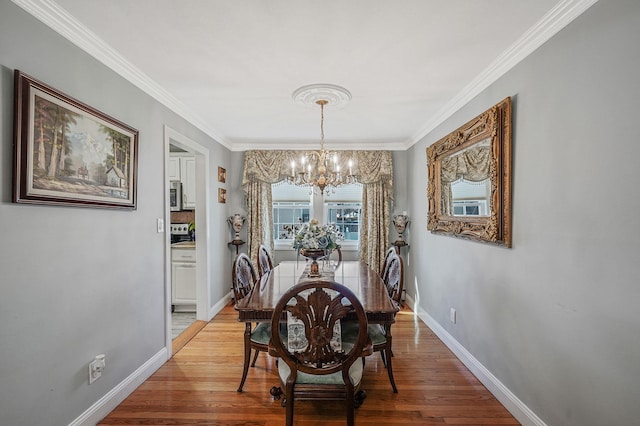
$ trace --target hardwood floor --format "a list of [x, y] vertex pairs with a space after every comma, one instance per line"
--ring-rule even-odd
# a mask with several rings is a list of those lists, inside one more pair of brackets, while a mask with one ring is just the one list
[[204, 321], [196, 320], [185, 329], [179, 335], [173, 339], [172, 344], [172, 353], [175, 354], [185, 346], [207, 323]]
[[[285, 413], [279, 401], [274, 401], [269, 394], [269, 388], [279, 384], [274, 359], [261, 352], [255, 367], [250, 368], [243, 394], [237, 392], [242, 370], [244, 324], [237, 322], [237, 314], [230, 304], [208, 324], [176, 354], [102, 421], [100, 425], [256, 425], [272, 426], [284, 424]], [[397, 323], [392, 327], [394, 352], [393, 365], [398, 394], [393, 393], [380, 357], [377, 353], [367, 359], [362, 387], [367, 393], [367, 398], [356, 412], [356, 425], [407, 425], [515, 425], [519, 424], [510, 414], [426, 326], [406, 308], [397, 315]], [[345, 405], [339, 402], [302, 402], [295, 403], [296, 425], [345, 425]]]

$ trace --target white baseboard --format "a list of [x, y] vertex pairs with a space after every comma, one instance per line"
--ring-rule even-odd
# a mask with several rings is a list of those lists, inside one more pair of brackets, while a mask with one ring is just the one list
[[96, 402], [77, 418], [68, 426], [94, 426], [112, 411], [139, 386], [166, 362], [168, 356], [166, 348], [163, 348], [114, 388]]
[[232, 298], [232, 293], [231, 291], [226, 295], [209, 310], [209, 319], [211, 319], [220, 312], [221, 312], [223, 308], [227, 305]]
[[[164, 364], [170, 356], [171, 347], [162, 349], [129, 376], [90, 407], [81, 415], [68, 425], [70, 426], [94, 426], [111, 412], [139, 386]], [[225, 307], [232, 298], [232, 292], [230, 292], [217, 303], [209, 310], [209, 318], [211, 319]]]
[[541, 419], [520, 400], [467, 350], [434, 319], [425, 311], [420, 307], [415, 305], [413, 298], [407, 295], [406, 304], [411, 307], [418, 316], [478, 379], [523, 426], [548, 426]]

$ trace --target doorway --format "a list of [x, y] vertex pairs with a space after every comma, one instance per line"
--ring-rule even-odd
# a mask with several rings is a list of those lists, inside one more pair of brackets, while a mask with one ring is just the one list
[[[208, 219], [209, 191], [209, 182], [206, 178], [209, 174], [209, 150], [203, 146], [170, 128], [165, 125], [164, 130], [165, 154], [165, 222], [165, 229], [169, 229], [169, 225], [172, 221], [169, 194], [171, 172], [170, 167], [171, 152], [179, 151], [190, 157], [193, 161], [189, 163], [193, 171], [190, 191], [192, 211], [186, 217], [193, 220], [196, 226], [196, 242], [188, 248], [195, 252], [195, 265], [192, 265], [191, 279], [195, 279], [195, 316], [179, 315], [186, 318], [187, 323], [180, 327], [184, 329], [175, 339], [172, 333], [176, 325], [173, 320], [174, 297], [172, 275], [172, 249], [169, 233], [166, 234], [165, 243], [165, 277], [166, 317], [165, 326], [166, 344], [169, 359], [178, 350], [205, 325], [209, 315], [209, 302], [210, 297], [208, 288], [210, 267], [208, 258], [209, 242], [207, 238], [209, 226]], [[183, 317], [179, 321], [186, 321]], [[179, 270], [184, 272], [184, 268]]]

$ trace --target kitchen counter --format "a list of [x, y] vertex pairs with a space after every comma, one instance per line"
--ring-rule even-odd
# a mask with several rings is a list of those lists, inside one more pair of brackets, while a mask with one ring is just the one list
[[196, 248], [196, 242], [194, 241], [184, 241], [180, 242], [171, 244], [171, 248], [179, 248], [192, 249]]

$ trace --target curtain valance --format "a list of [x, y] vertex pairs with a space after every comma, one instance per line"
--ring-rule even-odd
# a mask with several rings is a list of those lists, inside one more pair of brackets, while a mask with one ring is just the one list
[[[275, 150], [251, 150], [245, 152], [242, 185], [246, 192], [247, 185], [252, 181], [261, 181], [267, 183], [275, 183], [283, 180], [292, 174], [291, 165], [294, 160], [299, 168], [301, 158], [307, 151]], [[338, 155], [337, 163], [345, 175], [349, 170], [348, 161], [353, 159], [353, 171], [358, 177], [358, 181], [363, 184], [385, 181], [391, 189], [393, 177], [392, 155], [390, 151], [369, 151], [347, 150], [345, 151], [336, 151]], [[316, 158], [310, 159], [312, 167], [316, 167]]]
[[441, 180], [443, 183], [450, 183], [462, 178], [468, 181], [477, 182], [482, 181], [489, 178], [490, 168], [490, 164], [491, 146], [479, 146], [467, 150], [459, 154], [443, 159], [441, 163]]

